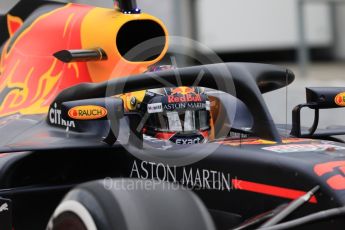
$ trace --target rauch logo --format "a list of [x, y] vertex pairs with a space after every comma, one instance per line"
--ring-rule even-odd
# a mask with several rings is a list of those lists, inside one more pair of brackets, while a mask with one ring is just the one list
[[78, 106], [71, 109], [68, 112], [69, 117], [70, 117], [77, 120], [93, 120], [102, 118], [106, 116], [107, 114], [107, 110], [104, 108], [100, 106], [90, 105], [86, 105], [88, 106]]

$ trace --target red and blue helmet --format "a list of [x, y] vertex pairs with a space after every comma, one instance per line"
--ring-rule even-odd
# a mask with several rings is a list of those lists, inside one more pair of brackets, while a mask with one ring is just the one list
[[177, 144], [194, 144], [203, 143], [208, 140], [210, 128], [210, 102], [204, 89], [200, 87], [178, 87], [174, 88], [165, 88], [146, 91], [144, 99], [140, 107], [142, 113], [146, 113], [146, 120], [143, 131], [144, 134], [160, 139], [168, 140]]

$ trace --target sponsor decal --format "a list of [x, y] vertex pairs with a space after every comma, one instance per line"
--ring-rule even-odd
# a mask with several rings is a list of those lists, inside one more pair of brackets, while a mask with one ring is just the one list
[[49, 110], [49, 120], [51, 124], [53, 124], [67, 127], [71, 127], [75, 128], [75, 125], [74, 121], [71, 121], [62, 119], [61, 114], [61, 110], [57, 109], [57, 105], [58, 104], [54, 103], [54, 107]]
[[7, 208], [9, 207], [7, 203], [3, 203], [0, 207], [0, 213], [6, 211], [10, 210]]
[[206, 101], [206, 110], [210, 111], [211, 107], [210, 106], [210, 101]]
[[156, 113], [163, 112], [163, 107], [162, 103], [151, 103], [153, 104], [148, 104], [147, 109], [148, 113]]
[[345, 105], [345, 92], [341, 92], [343, 93], [338, 93], [340, 94], [336, 95], [335, 99], [335, 103], [340, 106], [344, 107]]
[[80, 120], [93, 120], [102, 118], [106, 116], [107, 115], [107, 111], [104, 107], [100, 106], [92, 105], [86, 105], [84, 106], [78, 106], [71, 108], [68, 112], [69, 117], [73, 119]]
[[310, 141], [313, 141], [309, 139], [295, 138], [287, 138], [285, 139], [284, 139], [281, 141], [285, 144], [296, 143], [298, 143]]
[[188, 95], [177, 96], [171, 95], [173, 96], [168, 96], [168, 103], [172, 103], [189, 102], [202, 102], [202, 99], [200, 94], [193, 95], [191, 94], [186, 94]]
[[261, 148], [264, 150], [280, 153], [284, 153], [301, 152], [308, 152], [325, 151], [330, 150], [334, 151], [339, 150], [345, 150], [345, 147], [343, 147], [331, 144], [289, 144], [285, 145], [280, 145], [268, 147]]
[[[156, 163], [145, 161], [138, 161], [134, 160], [131, 169], [129, 177], [155, 181], [156, 182], [169, 182], [175, 184], [180, 184], [190, 189], [197, 190], [204, 189], [222, 191], [240, 190], [250, 192], [292, 200], [294, 200], [306, 194], [306, 191], [272, 185], [249, 181], [240, 179], [222, 171], [187, 167], [181, 167], [171, 166], [161, 163]], [[309, 203], [317, 203], [317, 199], [314, 195], [309, 201]]]
[[175, 141], [175, 143], [180, 145], [191, 144], [199, 144], [203, 142], [201, 138], [199, 137], [192, 139], [187, 139], [177, 138]]
[[345, 161], [333, 161], [335, 162], [331, 162], [321, 163], [314, 166], [314, 172], [320, 177], [327, 175], [327, 183], [332, 189], [337, 190], [345, 190]]
[[12, 214], [12, 204], [11, 200], [2, 198], [0, 198], [0, 228], [3, 230], [8, 230], [13, 229], [12, 224], [12, 219], [13, 221]]
[[166, 104], [164, 105], [164, 109], [170, 111], [177, 110], [190, 109], [204, 109], [206, 108], [206, 104], [201, 102], [195, 103], [197, 102], [190, 102], [188, 103], [184, 103], [170, 104]]
[[[138, 162], [135, 160], [132, 165], [130, 173], [130, 178], [135, 178], [155, 180], [161, 182], [167, 182], [178, 183], [192, 189], [206, 189], [224, 191], [230, 191], [236, 186], [231, 183], [232, 179], [230, 173], [226, 173], [219, 171], [214, 170], [183, 167], [170, 166], [162, 163], [155, 163], [146, 161]], [[241, 185], [235, 185], [238, 187]]]
[[276, 142], [261, 139], [257, 139], [249, 138], [248, 139], [240, 140], [228, 140], [217, 142], [218, 143], [223, 145], [234, 146], [249, 145], [269, 145], [276, 144]]
[[171, 93], [172, 95], [176, 94], [180, 94], [184, 95], [192, 93], [195, 93], [195, 90], [193, 88], [189, 87], [182, 86], [180, 87], [179, 87], [172, 89]]
[[205, 140], [204, 136], [200, 134], [200, 135], [187, 136], [175, 135], [170, 138], [170, 141], [176, 144], [181, 145], [187, 145], [196, 144], [200, 144], [205, 142]]
[[[232, 139], [221, 141], [219, 141], [215, 142], [224, 145], [234, 146], [249, 145], [273, 145], [278, 143], [276, 142], [275, 142], [267, 140], [255, 138], [248, 138], [248, 136], [247, 134], [243, 134], [232, 132], [230, 132], [230, 136], [239, 139]], [[307, 139], [291, 138], [286, 138], [288, 139], [283, 139], [282, 141], [284, 144], [297, 143], [309, 141]]]

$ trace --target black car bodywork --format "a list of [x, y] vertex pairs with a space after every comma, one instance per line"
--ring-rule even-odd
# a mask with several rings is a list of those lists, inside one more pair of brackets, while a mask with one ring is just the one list
[[[12, 200], [13, 222], [15, 229], [39, 229], [44, 228], [52, 212], [66, 192], [79, 183], [108, 177], [119, 178], [129, 177], [150, 180], [180, 183], [194, 190], [206, 205], [219, 229], [228, 229], [241, 223], [250, 218], [274, 209], [300, 197], [317, 185], [322, 187], [308, 202], [290, 215], [288, 219], [298, 218], [312, 213], [345, 205], [345, 147], [343, 143], [331, 141], [331, 134], [322, 139], [309, 137], [304, 139], [293, 136], [285, 136], [286, 130], [274, 124], [261, 94], [283, 87], [292, 82], [295, 77], [292, 72], [284, 68], [269, 65], [242, 63], [229, 63], [192, 67], [160, 72], [153, 76], [149, 73], [97, 84], [82, 84], [63, 91], [54, 101], [47, 116], [28, 116], [18, 115], [7, 117], [1, 119], [0, 179], [1, 183], [0, 197]], [[107, 99], [107, 90], [112, 89], [112, 95], [140, 90], [164, 87], [158, 77], [175, 85], [179, 85], [175, 77], [177, 70], [181, 79], [180, 85], [188, 86], [193, 84], [200, 69], [206, 74], [198, 85], [232, 94], [244, 103], [254, 119], [251, 134], [238, 138], [216, 140], [212, 143], [192, 145], [187, 147], [176, 146], [166, 150], [142, 147], [146, 140], [133, 127], [138, 124], [136, 115], [124, 113], [121, 99], [112, 97]], [[74, 120], [74, 127], [66, 125], [73, 120], [67, 116], [69, 107], [81, 104], [101, 104], [109, 101], [107, 109], [112, 109], [112, 114], [106, 119], [83, 121]], [[153, 160], [148, 161], [134, 157], [147, 152], [168, 158], [176, 154], [176, 148], [180, 154], [198, 153], [201, 149], [217, 145], [214, 151], [199, 161], [189, 165], [175, 165], [168, 161]], [[300, 227], [306, 229], [344, 229], [344, 217], [337, 217]], [[115, 138], [125, 130], [132, 130], [128, 143], [119, 143]], [[57, 110], [61, 121], [52, 125], [48, 115], [55, 115]], [[234, 81], [235, 91], [228, 90], [228, 81]], [[237, 113], [238, 117], [245, 116]]]

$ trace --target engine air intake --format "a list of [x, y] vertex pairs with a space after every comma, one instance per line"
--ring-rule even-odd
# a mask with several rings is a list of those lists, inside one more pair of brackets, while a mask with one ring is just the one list
[[119, 53], [127, 60], [133, 62], [152, 61], [159, 57], [163, 51], [165, 47], [166, 41], [166, 35], [164, 29], [157, 22], [150, 20], [134, 20], [128, 22], [123, 25], [119, 31], [116, 39], [116, 43]]

